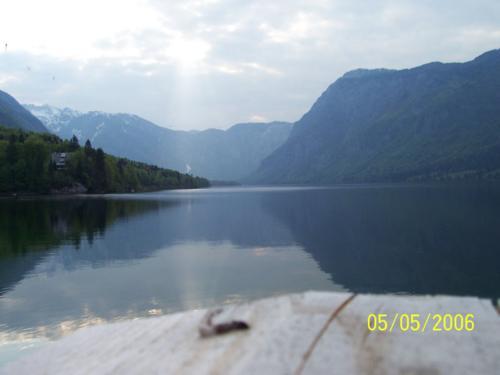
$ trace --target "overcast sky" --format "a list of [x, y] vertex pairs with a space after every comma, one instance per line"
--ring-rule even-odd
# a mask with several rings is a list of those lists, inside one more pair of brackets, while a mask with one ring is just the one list
[[341, 1], [309, 0], [305, 1], [193, 0], [171, 1], [157, 0], [7, 0], [0, 3], [0, 88], [24, 103], [47, 104], [86, 111], [91, 110], [135, 113], [162, 126], [179, 129], [226, 128], [237, 122], [279, 120], [296, 121], [331, 83], [345, 72], [357, 68], [406, 68], [432, 61], [466, 61], [485, 51], [500, 47], [500, 0], [402, 1]]

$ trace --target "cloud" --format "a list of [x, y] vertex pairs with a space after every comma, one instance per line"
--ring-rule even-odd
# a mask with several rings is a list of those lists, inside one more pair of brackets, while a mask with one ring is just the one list
[[0, 45], [9, 42], [8, 51], [0, 54], [0, 87], [23, 101], [74, 107], [78, 109], [136, 113], [161, 125], [177, 128], [227, 127], [234, 123], [247, 121], [257, 114], [266, 119], [295, 121], [307, 110], [326, 87], [346, 71], [361, 67], [405, 68], [432, 61], [466, 61], [487, 50], [499, 47], [500, 23], [500, 3], [494, 0], [419, 1], [387, 0], [358, 2], [319, 0], [281, 2], [232, 0], [111, 0], [105, 1], [19, 0], [2, 5], [0, 16]]

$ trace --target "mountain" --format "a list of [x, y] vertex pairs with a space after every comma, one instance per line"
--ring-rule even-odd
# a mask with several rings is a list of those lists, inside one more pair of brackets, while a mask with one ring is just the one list
[[211, 129], [189, 134], [183, 147], [179, 154], [191, 168], [193, 172], [199, 170], [204, 172], [209, 178], [223, 180], [240, 180], [256, 170], [262, 160], [270, 154], [287, 139], [292, 128], [292, 124], [281, 122], [272, 122], [268, 123], [249, 123], [237, 124], [226, 130]]
[[40, 120], [34, 116], [14, 99], [14, 98], [5, 92], [0, 90], [0, 126], [2, 126], [36, 132], [47, 132], [47, 130]]
[[370, 70], [360, 69], [347, 73], [328, 87], [312, 107], [295, 125], [287, 141], [265, 159], [249, 180], [255, 183], [308, 183], [371, 182], [494, 177], [500, 177], [500, 50], [493, 50], [465, 63], [431, 63], [411, 69], [397, 70], [376, 69]]
[[238, 180], [253, 172], [264, 158], [270, 154], [286, 140], [292, 128], [291, 124], [282, 122], [237, 124], [227, 130], [210, 129], [202, 131], [177, 131], [158, 126], [136, 115], [120, 113], [116, 114], [97, 112], [82, 113], [68, 108], [61, 109], [49, 106], [24, 105], [25, 107], [41, 120], [51, 132], [69, 140], [75, 134], [81, 143], [89, 139], [95, 147], [101, 147], [111, 154], [158, 165], [164, 167], [180, 170], [218, 180]]

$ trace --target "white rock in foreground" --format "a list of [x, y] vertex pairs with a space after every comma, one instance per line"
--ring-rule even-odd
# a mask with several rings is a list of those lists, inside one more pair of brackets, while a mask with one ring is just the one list
[[[176, 373], [199, 374], [292, 374], [296, 373], [315, 374], [331, 373], [342, 374], [500, 374], [500, 320], [490, 301], [473, 298], [443, 297], [415, 297], [358, 295], [351, 299], [349, 293], [310, 292], [266, 299], [243, 305], [227, 307], [215, 320], [222, 321], [236, 319], [250, 323], [250, 330], [230, 333], [226, 335], [203, 339], [199, 337], [198, 326], [206, 311], [202, 310], [85, 328], [5, 367], [3, 372], [11, 374], [168, 374]], [[425, 316], [429, 313], [475, 314], [475, 328], [473, 332], [433, 332], [428, 328], [425, 333], [402, 332], [396, 329], [391, 333], [374, 333], [367, 330], [367, 316], [371, 313], [386, 313], [390, 317], [397, 313], [419, 313]]]

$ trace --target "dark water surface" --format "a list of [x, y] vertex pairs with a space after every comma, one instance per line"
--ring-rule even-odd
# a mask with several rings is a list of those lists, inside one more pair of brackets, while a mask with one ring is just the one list
[[468, 295], [497, 298], [500, 294], [500, 188], [491, 186], [459, 187], [433, 186], [343, 186], [327, 188], [241, 188], [177, 191], [119, 196], [76, 198], [0, 200], [0, 343], [44, 337], [53, 338], [82, 326], [119, 319], [162, 314], [170, 312], [311, 289], [380, 293], [437, 294]]

